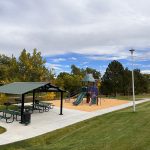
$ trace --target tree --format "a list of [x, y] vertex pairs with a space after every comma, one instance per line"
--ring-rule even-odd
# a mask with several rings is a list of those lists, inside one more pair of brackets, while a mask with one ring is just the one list
[[135, 83], [135, 93], [138, 94], [143, 93], [146, 92], [144, 93], [148, 92], [148, 86], [149, 86], [147, 78], [142, 74], [141, 73], [139, 69], [135, 69], [134, 71]]
[[16, 59], [12, 54], [12, 57], [10, 61], [11, 65], [12, 66], [8, 68], [10, 68], [9, 71], [9, 81], [13, 82], [14, 81], [19, 81], [19, 75], [20, 77], [19, 73], [18, 75], [19, 69], [18, 63]]
[[124, 69], [123, 78], [123, 94], [126, 95], [130, 95], [132, 91], [132, 82], [131, 71], [127, 68]]
[[65, 72], [60, 73], [57, 77], [57, 80], [56, 84], [66, 90], [70, 92], [76, 91], [76, 90], [81, 88], [82, 86], [81, 80], [82, 78], [81, 76], [67, 73]]
[[71, 65], [71, 74], [78, 75], [82, 76], [83, 77], [88, 73], [89, 74], [90, 73], [94, 75], [92, 76], [96, 79], [100, 79], [101, 77], [101, 73], [95, 69], [87, 67], [86, 69], [81, 68], [81, 69], [74, 65]]
[[48, 75], [48, 71], [45, 66], [46, 60], [42, 58], [41, 53], [42, 52], [37, 52], [37, 49], [35, 49], [34, 48], [33, 53], [30, 59], [30, 76], [31, 74], [30, 79], [32, 81], [42, 81], [46, 80], [48, 76], [46, 75]]
[[119, 93], [123, 92], [123, 79], [124, 69], [121, 63], [117, 61], [116, 62], [115, 60], [111, 62], [108, 66], [104, 75], [102, 79], [102, 89], [103, 93], [108, 94], [114, 94], [114, 96], [118, 95], [116, 94]]
[[24, 48], [23, 51], [22, 51], [20, 56], [19, 57], [18, 66], [19, 64], [19, 74], [22, 76], [19, 77], [21, 81], [30, 81], [30, 66], [31, 68], [30, 64], [31, 62], [30, 61], [31, 57], [29, 52], [28, 54], [27, 52]]
[[49, 72], [47, 68], [45, 66], [46, 61], [42, 58], [41, 53], [42, 52], [37, 52], [36, 48], [35, 50], [34, 48], [32, 56], [30, 53], [29, 53], [24, 49], [21, 53], [21, 55], [20, 55], [18, 64], [19, 66], [19, 74], [21, 75], [20, 78], [21, 81], [44, 81], [49, 79]]
[[2, 84], [15, 81], [49, 81], [54, 79], [54, 75], [51, 70], [48, 70], [45, 66], [46, 61], [42, 58], [41, 53], [42, 52], [37, 52], [37, 50], [35, 49], [33, 50], [33, 54], [28, 53], [25, 49], [21, 52], [21, 53], [18, 60], [13, 56], [12, 57], [8, 57], [4, 55], [0, 55], [0, 83]]
[[11, 58], [4, 55], [0, 55], [0, 81], [1, 83], [5, 83], [9, 82], [11, 76], [9, 76], [9, 74], [11, 66]]
[[[85, 72], [89, 74], [90, 73], [94, 75], [92, 76], [96, 79], [100, 80], [101, 76], [101, 73], [95, 69], [87, 67], [84, 72]], [[85, 74], [86, 73], [84, 73], [84, 74]]]
[[46, 79], [47, 77], [47, 81], [49, 81], [53, 84], [55, 84], [56, 80], [56, 76], [55, 71], [52, 67], [49, 71], [47, 68], [47, 74], [46, 72], [47, 76]]
[[83, 75], [83, 74], [82, 70], [74, 65], [71, 65], [71, 74], [78, 75], [84, 76]]
[[[112, 61], [108, 66], [105, 73], [102, 78], [102, 85], [101, 90], [103, 94], [111, 95], [113, 93], [116, 97], [117, 93], [127, 95], [132, 94], [132, 80], [131, 71], [127, 68], [124, 69], [123, 65], [120, 62], [116, 61]], [[135, 91], [136, 94], [144, 93], [148, 92], [149, 84], [149, 80], [147, 76], [142, 75], [139, 69], [135, 69], [134, 71]]]
[[143, 75], [146, 80], [148, 84], [148, 91], [146, 92], [150, 93], [150, 74], [143, 74]]

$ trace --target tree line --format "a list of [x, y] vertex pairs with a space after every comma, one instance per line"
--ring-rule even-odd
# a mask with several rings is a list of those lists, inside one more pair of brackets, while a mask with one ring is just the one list
[[[124, 68], [122, 64], [120, 62], [113, 60], [115, 61], [110, 62], [103, 76], [101, 76], [101, 73], [95, 69], [87, 67], [88, 68], [82, 69], [84, 68], [79, 68], [75, 65], [71, 65], [71, 71], [70, 73], [64, 72], [59, 73], [57, 76], [54, 74], [53, 69], [50, 69], [46, 68], [45, 63], [46, 65], [46, 60], [41, 56], [41, 52], [39, 52], [35, 48], [32, 53], [33, 54], [29, 53], [24, 49], [18, 58], [14, 57], [15, 56], [10, 57], [3, 55], [0, 54], [0, 84], [4, 84], [17, 81], [39, 82], [42, 81], [50, 82], [70, 92], [72, 92], [82, 87], [82, 83], [81, 81], [87, 72], [88, 73], [92, 73], [95, 79], [99, 80], [101, 82], [100, 85], [100, 92], [105, 95], [112, 95], [116, 96], [118, 94], [126, 95], [130, 95], [132, 90], [132, 85], [131, 72], [128, 68]], [[150, 91], [150, 75], [148, 74], [145, 75], [141, 73], [139, 69], [135, 69], [134, 71], [135, 77], [135, 90], [136, 94], [142, 93], [146, 93]]]
[[[119, 62], [115, 60], [108, 65], [108, 66], [104, 75], [103, 75], [101, 83], [102, 83], [101, 90], [102, 94], [107, 95], [111, 95], [116, 96], [117, 94], [126, 95], [130, 95], [132, 92], [132, 79], [131, 72], [128, 68], [124, 68], [122, 64]], [[147, 75], [142, 74], [139, 69], [134, 69], [134, 73], [135, 89], [135, 93], [137, 94], [146, 93], [150, 92], [149, 85], [150, 87], [150, 75], [147, 74]]]
[[40, 81], [46, 81], [50, 80], [51, 76], [51, 72], [45, 67], [46, 60], [43, 59], [41, 55], [41, 52], [37, 52], [37, 51], [38, 50], [34, 49], [32, 54], [29, 53], [24, 49], [17, 60], [14, 56], [10, 57], [4, 55], [0, 55], [0, 83], [7, 83], [15, 81], [33, 81], [31, 82]]

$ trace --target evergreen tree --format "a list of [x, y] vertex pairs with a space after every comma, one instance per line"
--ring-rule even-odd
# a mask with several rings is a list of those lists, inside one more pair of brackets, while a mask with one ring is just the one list
[[[112, 95], [112, 93], [115, 97], [117, 94], [117, 93], [127, 95], [132, 94], [132, 72], [126, 68], [124, 69], [121, 63], [117, 61], [112, 61], [108, 66], [105, 73], [102, 78], [102, 83], [101, 92], [104, 94], [108, 95]], [[148, 92], [149, 85], [149, 81], [147, 77], [146, 77], [142, 74], [141, 73], [139, 69], [135, 69], [134, 71], [135, 91], [136, 94], [144, 93]]]
[[142, 74], [141, 73], [139, 69], [135, 69], [134, 71], [135, 83], [135, 93], [137, 94], [144, 93], [148, 92], [148, 81], [146, 77]]
[[115, 96], [118, 94], [116, 93], [121, 93], [123, 90], [123, 79], [124, 69], [121, 63], [117, 61], [115, 61], [115, 60], [111, 62], [108, 66], [104, 75], [102, 79], [102, 89], [104, 93], [109, 94], [113, 94]]
[[123, 90], [123, 94], [126, 95], [130, 95], [132, 91], [132, 82], [131, 71], [127, 68], [124, 69], [123, 80], [123, 88], [122, 86]]

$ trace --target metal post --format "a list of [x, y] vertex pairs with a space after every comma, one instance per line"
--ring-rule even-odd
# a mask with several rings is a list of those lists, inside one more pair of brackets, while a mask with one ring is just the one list
[[61, 97], [60, 110], [60, 114], [58, 115], [63, 115], [62, 111], [63, 107], [63, 92], [61, 92]]
[[132, 63], [132, 86], [133, 100], [133, 112], [135, 112], [135, 94], [134, 81], [134, 67], [133, 60], [134, 62], [133, 52], [136, 50], [132, 49], [128, 51], [132, 52], [131, 53]]
[[32, 109], [34, 110], [35, 98], [35, 91], [33, 89], [33, 108]]
[[19, 123], [23, 124], [23, 120], [24, 108], [24, 99], [25, 95], [23, 94], [22, 94], [21, 107], [21, 122]]

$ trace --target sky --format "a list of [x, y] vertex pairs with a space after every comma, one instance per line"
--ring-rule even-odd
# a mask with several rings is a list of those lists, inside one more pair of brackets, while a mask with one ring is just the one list
[[13, 55], [17, 57], [19, 56], [21, 51], [25, 48], [28, 52], [32, 53], [33, 49], [36, 48], [41, 51], [42, 55], [46, 60], [46, 67], [55, 69], [56, 74], [63, 71], [70, 72], [70, 66], [73, 64], [81, 68], [91, 67], [96, 69], [103, 74], [105, 71], [109, 63], [113, 60], [117, 60], [130, 69], [131, 69], [131, 55], [129, 51], [131, 48], [135, 49], [134, 58], [134, 68], [139, 68], [142, 73], [150, 73], [150, 8], [149, 10], [150, 0], [0, 0], [0, 53], [9, 56]]

